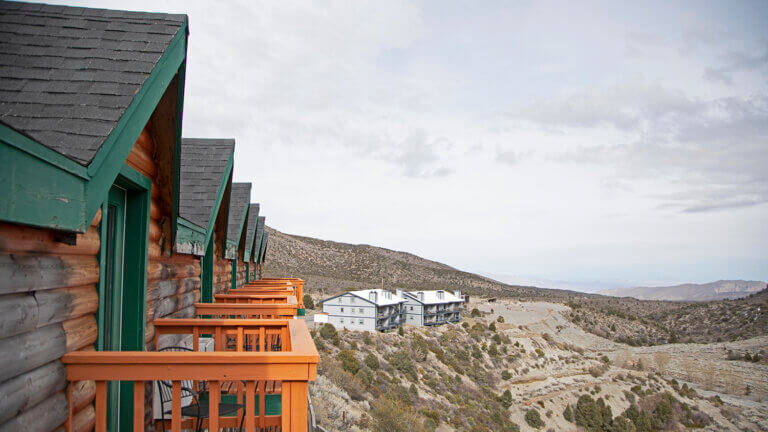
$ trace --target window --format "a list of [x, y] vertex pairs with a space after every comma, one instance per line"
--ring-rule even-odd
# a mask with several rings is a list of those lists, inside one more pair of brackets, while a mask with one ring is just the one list
[[359, 325], [363, 325], [363, 319], [359, 319]]
[[340, 312], [344, 313], [342, 312], [344, 312], [344, 308], [342, 306], [340, 309]]
[[410, 311], [413, 311], [413, 306], [410, 306]]
[[351, 304], [354, 304], [356, 302], [356, 298], [354, 296], [350, 296], [350, 298], [349, 299]]
[[364, 314], [364, 312], [363, 308], [359, 308], [359, 314]]
[[340, 323], [343, 324], [344, 324], [344, 318], [340, 318]]

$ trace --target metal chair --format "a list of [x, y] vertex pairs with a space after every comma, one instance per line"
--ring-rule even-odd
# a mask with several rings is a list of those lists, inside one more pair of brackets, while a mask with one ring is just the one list
[[[209, 416], [209, 403], [206, 401], [201, 401], [199, 397], [207, 392], [204, 381], [198, 391], [193, 390], [194, 384], [192, 380], [184, 380], [181, 384], [181, 397], [190, 396], [194, 399], [192, 403], [181, 408], [181, 417], [192, 417], [196, 418], [196, 423], [195, 430], [198, 432], [202, 431], [203, 420]], [[158, 380], [157, 383], [161, 401], [161, 416], [163, 427], [163, 432], [166, 432], [165, 423], [165, 414], [171, 414], [173, 410], [165, 410], [166, 404], [171, 403], [172, 399], [172, 381], [162, 380]], [[242, 431], [245, 413], [244, 405], [227, 403], [219, 403], [219, 414], [225, 416], [236, 412], [240, 409], [244, 409], [241, 421], [238, 431]], [[179, 346], [172, 346], [160, 349], [157, 351], [176, 352], [182, 352], [193, 351], [192, 349]]]

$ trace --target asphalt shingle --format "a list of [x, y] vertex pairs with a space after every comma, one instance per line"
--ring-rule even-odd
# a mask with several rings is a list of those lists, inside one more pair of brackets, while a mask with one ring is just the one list
[[[89, 164], [132, 101], [175, 35], [187, 20], [186, 15], [118, 11], [28, 3], [0, 2], [0, 83], [0, 122], [82, 165]], [[29, 122], [30, 119], [57, 120], [46, 122]]]
[[234, 139], [204, 139], [182, 138], [179, 211], [180, 216], [202, 228], [206, 228], [211, 218], [219, 186], [224, 178], [226, 167], [233, 154], [235, 143]]
[[245, 215], [245, 211], [249, 204], [250, 199], [251, 183], [232, 183], [230, 198], [230, 205], [228, 219], [227, 239], [237, 243], [240, 239], [240, 229]]

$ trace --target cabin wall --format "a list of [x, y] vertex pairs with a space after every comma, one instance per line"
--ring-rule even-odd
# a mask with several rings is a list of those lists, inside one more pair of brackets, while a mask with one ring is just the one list
[[245, 262], [240, 256], [237, 260], [237, 269], [236, 278], [237, 276], [236, 287], [241, 288], [245, 285], [247, 277], [246, 266]]
[[[86, 233], [76, 235], [75, 245], [64, 244], [54, 230], [0, 223], [0, 322], [0, 397], [0, 430], [53, 430], [65, 421], [68, 416], [65, 369], [59, 358], [67, 352], [84, 349], [93, 349], [98, 333], [95, 315], [98, 309], [97, 285], [99, 280], [98, 254], [100, 245], [99, 226], [102, 217], [99, 211]], [[95, 384], [82, 383], [73, 389], [77, 407], [91, 406], [78, 412], [77, 421], [86, 428], [93, 424], [94, 412], [90, 402], [95, 398]]]

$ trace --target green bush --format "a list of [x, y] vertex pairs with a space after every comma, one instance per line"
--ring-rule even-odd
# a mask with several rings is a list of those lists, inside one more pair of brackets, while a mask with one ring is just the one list
[[489, 355], [493, 356], [497, 356], [499, 353], [497, 347], [495, 343], [494, 343], [492, 344], [491, 344], [488, 350]]
[[563, 418], [569, 422], [573, 422], [574, 421], [573, 412], [571, 408], [570, 404], [567, 404], [565, 409], [563, 413]]
[[470, 314], [471, 317], [476, 318], [474, 317], [479, 317], [481, 316], [481, 312], [476, 308], [473, 308]]
[[370, 353], [365, 357], [364, 361], [365, 365], [372, 370], [378, 370], [380, 365], [379, 361], [377, 356], [372, 353]]
[[600, 398], [596, 401], [588, 395], [582, 395], [577, 402], [573, 415], [576, 425], [581, 426], [588, 431], [601, 431], [610, 427], [613, 417], [610, 407], [605, 404], [604, 400]]
[[510, 372], [506, 370], [503, 370], [501, 374], [501, 378], [504, 380], [508, 380], [511, 379], [512, 376]]
[[398, 329], [398, 335], [403, 336], [404, 336], [404, 330], [402, 326], [401, 325]]
[[502, 316], [498, 316], [496, 321], [499, 323], [504, 323], [505, 321], [504, 317]]
[[506, 389], [499, 399], [500, 403], [506, 408], [509, 408], [512, 404], [513, 402], [512, 395], [509, 389]]
[[380, 397], [372, 404], [371, 415], [371, 430], [375, 432], [423, 432], [424, 428], [420, 418], [411, 408], [409, 405], [389, 399], [385, 397]]
[[498, 331], [497, 330], [497, 328], [494, 322], [490, 322], [492, 323], [489, 326], [489, 330], [493, 331], [494, 332]]
[[391, 357], [389, 362], [391, 366], [405, 374], [410, 377], [412, 381], [416, 381], [418, 379], [418, 375], [415, 366], [413, 362], [409, 356], [405, 351], [399, 351]]
[[337, 337], [337, 331], [333, 325], [329, 323], [326, 323], [321, 327], [320, 332], [320, 336], [325, 339], [331, 340]]
[[310, 309], [314, 309], [315, 305], [312, 298], [309, 294], [304, 294], [303, 297], [303, 301], [305, 308]]
[[540, 415], [537, 409], [531, 409], [526, 412], [525, 417], [526, 423], [530, 426], [536, 429], [539, 429], [545, 426], [545, 424]]
[[342, 368], [353, 375], [357, 373], [360, 368], [360, 366], [358, 362], [354, 356], [354, 352], [350, 350], [342, 350], [337, 354], [336, 359], [341, 362]]

